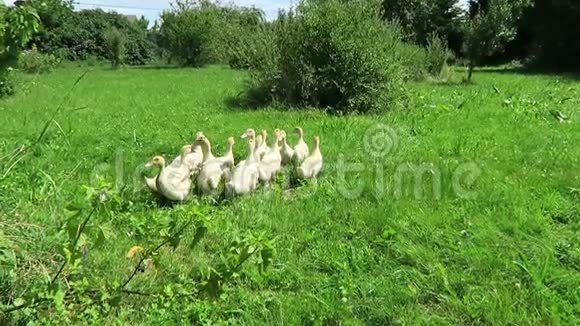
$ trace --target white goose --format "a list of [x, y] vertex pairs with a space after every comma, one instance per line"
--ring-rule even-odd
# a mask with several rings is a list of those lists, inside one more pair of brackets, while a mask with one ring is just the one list
[[197, 177], [197, 184], [202, 193], [208, 194], [217, 189], [222, 178], [225, 172], [229, 171], [233, 166], [233, 149], [234, 141], [232, 137], [228, 138], [228, 147], [224, 156], [217, 158], [216, 159], [211, 150], [211, 144], [208, 138], [203, 136], [196, 139], [196, 144], [200, 145], [204, 154], [204, 158], [201, 170]]
[[287, 142], [287, 136], [285, 131], [281, 129], [280, 134], [281, 132], [280, 142], [279, 147], [280, 145], [280, 152], [282, 159], [281, 163], [284, 165], [289, 163], [292, 159], [294, 155], [294, 151]]
[[309, 155], [309, 151], [308, 146], [305, 142], [303, 136], [304, 138], [304, 133], [302, 128], [301, 127], [297, 127], [293, 130], [299, 135], [299, 139], [297, 143], [294, 147], [294, 158], [298, 161], [302, 161], [308, 157]]
[[[247, 138], [248, 140], [252, 140], [254, 144], [254, 149], [252, 153], [252, 157], [257, 159], [256, 155], [255, 157], [255, 152], [258, 145], [257, 137], [255, 131], [256, 130], [249, 128], [251, 129], [247, 129], [241, 136], [242, 140], [243, 139]], [[245, 164], [246, 160], [243, 160], [237, 163], [239, 164], [235, 165], [238, 166]], [[260, 136], [259, 136], [260, 138], [262, 137]]]
[[270, 147], [268, 147], [267, 142], [267, 130], [263, 129], [261, 133], [261, 137], [262, 139], [260, 143], [255, 151], [255, 153], [258, 159], [262, 159], [264, 155], [270, 152]]
[[[181, 153], [168, 168], [171, 169], [177, 169], [181, 168], [181, 164], [182, 158], [189, 154], [191, 151], [191, 145], [184, 145], [182, 148]], [[158, 193], [157, 184], [157, 179], [159, 174], [151, 178], [145, 176], [145, 181], [148, 188], [154, 193]], [[158, 165], [153, 164], [153, 160], [145, 164], [145, 168], [149, 168]], [[165, 160], [163, 159], [164, 164], [165, 166]], [[178, 163], [174, 162], [178, 161]]]
[[[165, 166], [165, 159], [160, 156], [156, 156], [145, 166], [148, 167], [156, 166], [161, 169], [155, 178], [147, 178], [146, 181], [149, 188], [170, 200], [177, 201], [184, 201], [189, 197], [191, 188], [190, 172], [189, 167], [183, 164], [178, 167]], [[191, 149], [191, 145], [186, 145], [182, 154], [184, 156], [187, 154], [185, 148]]]
[[297, 169], [297, 173], [299, 178], [306, 179], [311, 179], [317, 177], [322, 167], [323, 163], [323, 159], [320, 150], [320, 137], [315, 135], [313, 148], [311, 153], [302, 163]]
[[277, 131], [275, 131], [275, 137], [274, 144], [271, 150], [263, 156], [259, 163], [259, 181], [266, 183], [272, 181], [276, 174], [280, 169], [282, 157], [281, 157], [279, 145], [278, 145], [280, 138], [280, 133]]
[[257, 187], [259, 177], [258, 162], [255, 157], [254, 153], [255, 149], [255, 140], [249, 137], [248, 141], [247, 156], [246, 160], [242, 161], [243, 163], [237, 165], [230, 180], [226, 185], [226, 193], [228, 196], [248, 194], [255, 191]]
[[[192, 175], [199, 171], [200, 168], [203, 161], [203, 152], [201, 147], [199, 144], [195, 144], [195, 140], [191, 150], [185, 157], [183, 161], [190, 169]], [[170, 165], [176, 167], [181, 165], [182, 161], [182, 154], [181, 156], [176, 157]], [[196, 134], [196, 139], [205, 136], [201, 131]]]

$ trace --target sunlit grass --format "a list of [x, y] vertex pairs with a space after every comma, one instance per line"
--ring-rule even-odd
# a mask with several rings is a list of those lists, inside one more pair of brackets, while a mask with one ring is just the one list
[[[243, 324], [333, 322], [377, 324], [400, 323], [513, 323], [518, 324], [577, 323], [580, 312], [580, 226], [578, 189], [580, 185], [580, 82], [571, 79], [490, 71], [476, 72], [473, 86], [456, 83], [420, 83], [411, 85], [408, 111], [391, 112], [380, 116], [331, 116], [319, 111], [282, 111], [271, 108], [259, 111], [228, 107], [226, 99], [238, 95], [243, 88], [244, 74], [218, 66], [201, 69], [128, 69], [117, 72], [95, 67], [74, 89], [39, 146], [16, 163], [7, 159], [20, 146], [33, 143], [84, 68], [61, 69], [52, 74], [26, 78], [26, 92], [0, 102], [0, 235], [23, 261], [14, 285], [0, 283], [0, 293], [20, 292], [30, 282], [41, 279], [57, 266], [58, 229], [63, 222], [65, 207], [82, 193], [82, 186], [93, 184], [97, 174], [117, 183], [124, 202], [109, 213], [98, 216], [97, 223], [111, 231], [111, 242], [102, 250], [89, 252], [91, 270], [119, 282], [128, 272], [125, 256], [130, 247], [150, 241], [149, 226], [167, 218], [167, 212], [143, 186], [143, 164], [158, 153], [172, 158], [201, 129], [213, 142], [215, 153], [222, 154], [228, 136], [240, 139], [234, 150], [238, 160], [246, 151], [239, 136], [247, 127], [291, 130], [298, 125], [304, 128], [309, 144], [316, 133], [321, 136], [321, 148], [326, 164], [319, 180], [288, 190], [283, 176], [278, 185], [250, 196], [213, 204], [197, 199], [187, 206], [203, 205], [213, 220], [202, 249], [163, 252], [156, 276], [144, 274], [135, 286], [171, 280], [214, 258], [212, 249], [249, 230], [276, 238], [277, 255], [271, 269], [264, 276], [251, 267], [227, 289], [220, 300], [201, 301], [194, 307], [185, 305], [168, 308], [154, 308], [147, 299], [130, 300], [112, 315], [103, 317], [111, 321], [117, 317], [132, 321], [207, 318], [215, 322], [234, 319]], [[393, 146], [377, 157], [368, 150], [386, 143], [365, 144], [365, 136], [378, 125], [390, 128]], [[425, 168], [424, 185], [418, 185], [407, 167]], [[360, 164], [358, 172], [339, 173], [338, 162]], [[559, 122], [549, 111], [561, 112], [570, 122]], [[464, 179], [473, 171], [473, 181]]]

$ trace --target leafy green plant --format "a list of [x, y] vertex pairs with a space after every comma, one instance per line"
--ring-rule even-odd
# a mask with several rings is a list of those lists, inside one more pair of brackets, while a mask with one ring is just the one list
[[445, 41], [435, 33], [432, 33], [429, 37], [427, 44], [426, 50], [427, 70], [430, 75], [434, 77], [440, 77], [442, 72], [445, 67], [446, 62], [448, 57], [449, 50]]
[[0, 4], [0, 97], [7, 95], [11, 95], [14, 91], [13, 79], [11, 77], [11, 70], [15, 65], [20, 52], [33, 35], [37, 30], [39, 25], [39, 18], [37, 12], [31, 7], [27, 5], [20, 5], [15, 7], [7, 8], [4, 4]]
[[306, 0], [299, 4], [296, 11], [280, 18], [275, 27], [276, 37], [275, 57], [272, 63], [260, 68], [254, 75], [254, 83], [261, 92], [257, 93], [293, 105], [321, 107], [336, 112], [377, 112], [386, 110], [397, 105], [398, 99], [402, 94], [400, 83], [403, 78], [403, 69], [396, 59], [394, 48], [400, 43], [400, 35], [396, 34], [396, 30], [388, 27], [380, 19], [380, 5], [376, 2], [355, 1], [345, 2], [336, 0], [322, 1], [312, 1]]
[[432, 33], [436, 33], [452, 47], [456, 51], [460, 50], [461, 44], [461, 20], [463, 14], [459, 0], [382, 0], [384, 10], [383, 15], [386, 20], [399, 22], [404, 31], [406, 41], [415, 43], [423, 46], [427, 46]]
[[427, 75], [427, 55], [426, 51], [423, 47], [413, 44], [403, 42], [398, 44], [396, 48], [396, 53], [399, 61], [404, 68], [406, 80], [412, 80], [416, 81], [423, 80]]
[[[0, 302], [0, 318], [10, 321], [10, 315], [19, 311], [25, 311], [39, 313], [49, 310], [55, 310], [57, 314], [53, 320], [70, 321], [75, 320], [73, 316], [79, 309], [85, 310], [84, 303], [99, 304], [99, 310], [106, 311], [112, 307], [121, 307], [124, 303], [123, 296], [137, 295], [170, 301], [181, 298], [216, 297], [221, 293], [223, 286], [238, 276], [242, 268], [252, 257], [261, 274], [270, 265], [274, 252], [273, 244], [264, 234], [256, 235], [249, 233], [243, 238], [234, 240], [220, 256], [220, 262], [214, 267], [210, 265], [203, 269], [194, 268], [191, 273], [195, 282], [174, 280], [166, 284], [158, 284], [153, 288], [142, 289], [132, 285], [139, 275], [149, 270], [162, 269], [161, 257], [163, 248], [169, 248], [175, 251], [180, 247], [187, 234], [192, 234], [186, 250], [195, 250], [208, 232], [210, 220], [201, 212], [180, 207], [169, 213], [165, 223], [159, 223], [151, 231], [147, 247], [136, 246], [130, 249], [127, 258], [135, 261], [128, 274], [117, 280], [110, 280], [103, 271], [96, 271], [88, 266], [90, 253], [106, 245], [110, 240], [110, 230], [98, 223], [98, 215], [112, 211], [122, 200], [119, 193], [113, 190], [113, 185], [104, 178], [98, 178], [96, 186], [84, 186], [87, 202], [74, 202], [67, 207], [67, 216], [60, 229], [59, 235], [62, 240], [59, 250], [61, 258], [58, 266], [47, 282], [36, 284], [25, 293], [7, 302]], [[9, 244], [0, 237], [0, 253], [9, 250]]]
[[132, 65], [142, 65], [148, 63], [152, 57], [152, 45], [148, 38], [148, 32], [144, 20], [129, 21], [124, 15], [114, 12], [108, 12], [98, 9], [74, 11], [72, 3], [67, 0], [32, 0], [28, 2], [38, 11], [42, 23], [38, 32], [31, 41], [31, 45], [35, 45], [41, 53], [56, 54], [59, 58], [73, 61], [84, 60], [91, 56], [95, 56], [101, 59], [109, 59], [110, 55], [104, 37], [107, 30], [112, 27], [118, 29], [125, 36], [125, 63]]
[[185, 65], [199, 66], [210, 61], [210, 53], [212, 38], [214, 27], [218, 22], [219, 13], [216, 6], [206, 1], [202, 1], [198, 7], [182, 7], [174, 11], [166, 11], [162, 13], [161, 18], [162, 22], [160, 30], [160, 41], [163, 47], [169, 52], [171, 57], [178, 60]]
[[54, 55], [50, 54], [45, 54], [41, 53], [34, 47], [30, 50], [24, 51], [20, 56], [18, 60], [18, 67], [25, 72], [30, 73], [47, 73], [52, 71], [58, 65], [59, 61]]
[[103, 36], [107, 50], [108, 58], [110, 61], [113, 69], [118, 69], [121, 64], [123, 63], [126, 51], [125, 47], [126, 43], [126, 36], [115, 27], [111, 27], [105, 31]]

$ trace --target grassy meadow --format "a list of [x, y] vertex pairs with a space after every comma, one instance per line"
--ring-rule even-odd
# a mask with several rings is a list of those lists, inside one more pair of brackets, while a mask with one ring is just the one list
[[[60, 250], [67, 205], [84, 197], [84, 186], [95, 186], [98, 176], [116, 184], [121, 203], [94, 215], [87, 225], [101, 227], [107, 242], [97, 249], [87, 237], [83, 262], [74, 275], [66, 268], [62, 276], [83, 278], [89, 288], [99, 279], [118, 286], [131, 272], [134, 262], [124, 257], [131, 246], [157, 243], [156, 224], [165, 223], [175, 209], [204, 210], [209, 218], [207, 234], [192, 251], [186, 246], [160, 249], [154, 269], [138, 274], [128, 287], [135, 291], [178, 291], [176, 284], [187, 281], [193, 270], [206, 268], [232, 240], [250, 232], [273, 239], [276, 251], [271, 265], [263, 274], [250, 262], [226, 284], [218, 298], [184, 298], [168, 303], [155, 296], [125, 294], [117, 307], [103, 307], [91, 301], [75, 303], [74, 307], [48, 307], [40, 317], [25, 309], [14, 314], [13, 320], [91, 320], [107, 324], [201, 323], [266, 324], [580, 324], [580, 80], [562, 76], [528, 75], [504, 68], [476, 71], [474, 84], [423, 82], [409, 85], [408, 109], [377, 115], [332, 116], [315, 109], [298, 111], [267, 108], [256, 110], [235, 106], [232, 100], [243, 90], [245, 73], [218, 66], [199, 69], [133, 68], [116, 71], [93, 67], [75, 87], [74, 82], [89, 68], [67, 67], [46, 75], [25, 75], [25, 91], [0, 102], [0, 264], [0, 304], [11, 304], [35, 285], [48, 282], [62, 262]], [[199, 197], [174, 209], [160, 203], [143, 185], [144, 164], [158, 153], [172, 159], [197, 131], [203, 131], [212, 142], [214, 153], [223, 153], [227, 137], [236, 136], [235, 160], [245, 157], [245, 145], [239, 137], [247, 128], [290, 131], [296, 126], [303, 126], [309, 145], [314, 135], [320, 135], [325, 165], [318, 181], [289, 186], [288, 170], [273, 185], [250, 196], [214, 202]], [[49, 120], [48, 128], [42, 139], [23, 155], [15, 155], [19, 148], [36, 141]], [[9, 272], [3, 256], [17, 261]], [[557, 112], [568, 118], [562, 122], [555, 118]], [[67, 308], [76, 314], [62, 317]], [[192, 239], [192, 232], [185, 232], [184, 239]]]

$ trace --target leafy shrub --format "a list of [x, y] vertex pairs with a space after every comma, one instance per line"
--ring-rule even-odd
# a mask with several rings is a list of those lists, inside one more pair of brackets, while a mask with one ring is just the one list
[[448, 50], [446, 41], [445, 41], [435, 33], [431, 33], [429, 37], [427, 42], [426, 53], [426, 61], [427, 71], [431, 76], [438, 77], [440, 76], [445, 66], [448, 56]]
[[[58, 261], [52, 262], [49, 274], [32, 273], [23, 275], [29, 259], [26, 255], [14, 254], [21, 238], [17, 228], [12, 228], [12, 220], [0, 220], [0, 251], [2, 262], [0, 273], [0, 324], [5, 325], [32, 323], [43, 320], [59, 324], [66, 322], [74, 324], [103, 319], [112, 310], [139, 311], [143, 309], [157, 311], [159, 306], [172, 307], [178, 302], [189, 304], [202, 301], [216, 301], [224, 292], [237, 284], [239, 276], [249, 266], [261, 273], [266, 272], [275, 256], [274, 242], [263, 234], [248, 233], [237, 236], [221, 245], [207, 245], [206, 235], [213, 233], [211, 219], [201, 210], [183, 207], [155, 212], [153, 221], [147, 221], [137, 216], [125, 215], [138, 234], [132, 239], [141, 244], [128, 247], [125, 257], [119, 256], [111, 266], [104, 266], [101, 257], [94, 253], [113, 243], [112, 223], [102, 217], [118, 214], [123, 200], [122, 194], [113, 189], [112, 183], [102, 178], [97, 178], [97, 187], [84, 186], [85, 191], [79, 191], [81, 195], [68, 205], [67, 216], [57, 223], [58, 232], [50, 235], [54, 241], [58, 241], [55, 247], [59, 254]], [[216, 258], [194, 264], [186, 271], [176, 271], [168, 264], [181, 252], [187, 255], [194, 250], [208, 250], [208, 257]], [[144, 294], [137, 300], [133, 299], [135, 294]]]
[[425, 49], [417, 45], [403, 42], [397, 46], [396, 51], [399, 60], [404, 68], [405, 72], [405, 79], [417, 81], [422, 80], [426, 77], [427, 73], [427, 54]]
[[274, 56], [273, 52], [275, 45], [275, 36], [266, 24], [261, 26], [250, 32], [241, 34], [236, 37], [236, 43], [230, 49], [228, 62], [231, 68], [238, 69], [257, 69], [268, 64], [265, 62], [269, 60]]
[[56, 0], [49, 1], [31, 0], [32, 5], [38, 9], [42, 22], [42, 27], [31, 43], [44, 53], [58, 54], [59, 58], [73, 61], [84, 60], [91, 56], [96, 56], [101, 59], [108, 59], [109, 55], [105, 43], [105, 31], [112, 27], [117, 29], [126, 36], [126, 52], [125, 63], [132, 65], [140, 65], [148, 63], [152, 56], [152, 45], [147, 36], [146, 24], [141, 20], [132, 22], [122, 15], [114, 12], [106, 12], [101, 9], [74, 11], [69, 4]]
[[0, 97], [13, 94], [14, 92], [14, 84], [12, 76], [12, 70], [24, 45], [28, 42], [32, 36], [37, 31], [39, 23], [39, 18], [36, 11], [31, 7], [26, 4], [11, 8], [5, 7], [7, 6], [0, 2]]
[[458, 59], [454, 51], [450, 49], [448, 49], [446, 57], [446, 61], [447, 65], [455, 65], [458, 61]]
[[247, 57], [246, 52], [252, 49], [254, 45], [259, 45], [254, 42], [256, 33], [260, 33], [264, 20], [264, 13], [260, 9], [218, 4], [208, 1], [201, 1], [193, 4], [180, 3], [174, 10], [165, 12], [161, 14], [162, 23], [160, 27], [155, 25], [150, 35], [160, 47], [157, 51], [168, 55], [169, 59], [175, 59], [184, 65], [197, 66], [209, 63], [227, 63], [231, 61], [233, 66], [237, 67], [240, 60], [239, 68], [246, 65], [243, 58]]
[[58, 65], [59, 61], [54, 55], [41, 53], [34, 46], [31, 50], [25, 51], [21, 54], [19, 58], [18, 65], [20, 69], [27, 73], [46, 73], [50, 72]]
[[125, 48], [126, 38], [124, 34], [120, 32], [117, 28], [111, 27], [105, 31], [104, 36], [105, 44], [109, 60], [110, 60], [113, 69], [117, 69], [123, 62], [125, 54]]
[[169, 52], [171, 57], [178, 60], [183, 64], [193, 66], [198, 66], [208, 62], [210, 57], [210, 44], [212, 41], [212, 32], [218, 13], [214, 5], [203, 1], [200, 6], [191, 8], [184, 8], [174, 11], [169, 11], [163, 12], [161, 16], [162, 24], [160, 30], [160, 40], [163, 47]]
[[275, 40], [274, 58], [265, 62], [253, 75], [255, 88], [251, 91], [263, 97], [262, 100], [274, 99], [293, 105], [306, 105], [326, 108], [338, 112], [375, 112], [387, 109], [397, 103], [397, 99], [402, 93], [400, 85], [403, 78], [404, 71], [396, 56], [396, 48], [401, 42], [397, 29], [391, 28], [380, 20], [380, 2], [352, 1], [346, 2], [337, 0], [319, 1], [304, 0], [298, 6], [296, 11], [282, 16], [274, 26]]
[[9, 68], [5, 70], [0, 70], [0, 98], [14, 94], [15, 90], [14, 84], [14, 78], [12, 72], [12, 68]]
[[83, 66], [84, 65], [90, 67], [95, 67], [103, 64], [104, 62], [104, 61], [99, 59], [97, 56], [91, 55], [84, 60], [79, 62], [79, 66]]

